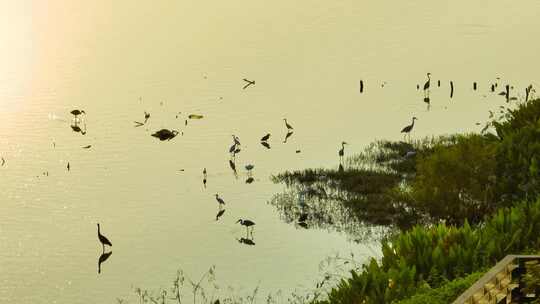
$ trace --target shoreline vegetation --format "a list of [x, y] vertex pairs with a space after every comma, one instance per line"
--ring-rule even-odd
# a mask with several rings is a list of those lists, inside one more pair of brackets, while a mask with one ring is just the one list
[[[261, 303], [302, 303], [323, 304], [346, 303], [397, 303], [406, 304], [451, 302], [500, 259], [509, 254], [538, 253], [540, 246], [540, 98], [522, 102], [509, 103], [507, 107], [501, 107], [497, 115], [490, 113], [490, 118], [481, 133], [458, 134], [407, 141], [376, 141], [362, 152], [348, 158], [344, 167], [337, 169], [313, 169], [291, 172], [284, 172], [272, 177], [273, 182], [286, 184], [290, 191], [276, 196], [269, 203], [275, 206], [284, 221], [306, 228], [332, 228], [346, 233], [355, 241], [360, 242], [367, 239], [379, 239], [382, 249], [382, 257], [373, 257], [361, 266], [354, 268], [347, 277], [325, 278], [309, 294], [278, 297], [258, 298]], [[256, 303], [257, 287], [252, 296], [241, 298], [210, 298], [185, 300], [186, 303]], [[143, 303], [185, 303], [169, 296], [167, 301], [139, 301]], [[200, 291], [196, 284], [191, 283], [195, 293]]]

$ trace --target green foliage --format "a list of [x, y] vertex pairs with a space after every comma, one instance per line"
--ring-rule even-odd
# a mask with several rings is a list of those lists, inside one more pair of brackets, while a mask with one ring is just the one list
[[452, 281], [446, 282], [439, 287], [433, 289], [428, 286], [424, 288], [420, 288], [415, 295], [407, 299], [395, 303], [398, 304], [445, 304], [450, 303], [466, 290], [485, 273], [483, 272], [474, 272], [462, 278], [459, 278]]
[[451, 223], [462, 223], [466, 218], [471, 222], [478, 222], [486, 213], [490, 213], [497, 207], [493, 202], [494, 196], [495, 168], [496, 164], [495, 159], [496, 142], [480, 135], [471, 134], [457, 137], [457, 141], [451, 146], [436, 144], [431, 154], [417, 157], [417, 174], [412, 186], [412, 206], [436, 219], [444, 219]]
[[536, 197], [540, 192], [540, 120], [535, 123], [525, 126], [513, 132], [508, 132], [499, 146], [497, 150], [497, 187], [498, 195], [502, 201], [507, 203], [518, 198]]
[[358, 273], [353, 270], [351, 278], [341, 281], [339, 285], [330, 292], [328, 300], [317, 303], [387, 303], [409, 297], [420, 287], [427, 285], [436, 288], [442, 286], [445, 282], [489, 266], [510, 253], [522, 252], [540, 246], [540, 197], [534, 203], [522, 202], [511, 208], [504, 208], [499, 210], [481, 226], [474, 228], [466, 223], [460, 228], [441, 224], [428, 228], [418, 226], [407, 232], [396, 235], [382, 242], [383, 257], [380, 262], [373, 259]]

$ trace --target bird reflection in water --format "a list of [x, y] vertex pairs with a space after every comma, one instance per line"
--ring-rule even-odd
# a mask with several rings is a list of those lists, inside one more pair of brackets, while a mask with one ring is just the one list
[[105, 262], [112, 254], [112, 251], [108, 252], [104, 252], [99, 256], [98, 263], [98, 274], [102, 273], [101, 272], [101, 264]]
[[82, 129], [79, 125], [78, 119], [77, 121], [75, 118], [71, 126], [72, 130], [76, 133], [82, 133], [80, 134], [85, 135], [86, 133], [86, 124], [84, 124], [84, 129]]
[[283, 143], [287, 143], [288, 138], [292, 136], [293, 134], [292, 130], [291, 132], [290, 130], [286, 135], [284, 140]]
[[218, 221], [220, 217], [222, 217], [224, 215], [225, 211], [225, 209], [222, 209], [221, 204], [218, 212], [216, 216], [216, 221]]
[[245, 245], [254, 246], [255, 244], [254, 240], [252, 239], [254, 238], [249, 239], [251, 238], [243, 238], [243, 237], [239, 239], [236, 240], [240, 243]]
[[234, 159], [230, 159], [229, 161], [229, 165], [231, 169], [232, 170], [235, 177], [236, 178], [238, 178], [237, 170], [236, 169], [236, 165], [234, 161], [232, 160]]

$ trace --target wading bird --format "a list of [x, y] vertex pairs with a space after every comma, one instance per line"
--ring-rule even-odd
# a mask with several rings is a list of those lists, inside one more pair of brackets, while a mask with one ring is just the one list
[[294, 129], [293, 128], [290, 124], [289, 125], [286, 118], [282, 119], [284, 120], [286, 127], [289, 131]]
[[245, 169], [248, 171], [252, 171], [250, 170], [254, 169], [254, 165], [250, 164], [249, 164], [245, 166]]
[[427, 78], [428, 78], [424, 85], [423, 90], [426, 91], [430, 88], [430, 75], [432, 74], [428, 73], [427, 74]]
[[269, 133], [267, 134], [261, 138], [261, 141], [264, 142], [268, 140], [270, 138], [271, 134]]
[[100, 225], [99, 223], [97, 224], [98, 230], [98, 238], [100, 242], [101, 243], [103, 248], [103, 253], [105, 250], [105, 245], [112, 246], [112, 244], [105, 236], [100, 233]]
[[145, 111], [144, 114], [145, 119], [144, 121], [145, 125], [150, 117], [150, 114]]
[[340, 160], [343, 158], [344, 154], [344, 145], [347, 144], [347, 143], [343, 141], [342, 143], [342, 147], [341, 148], [338, 152], [338, 154], [340, 158]]
[[251, 227], [253, 232], [253, 226], [256, 224], [252, 221], [250, 220], [246, 220], [240, 219], [235, 223], [239, 223], [244, 226], [245, 226], [247, 231], [249, 231], [249, 227]]
[[360, 84], [359, 82], [360, 88], [359, 87], [360, 93], [363, 93], [364, 85], [363, 80], [360, 80]]
[[240, 140], [239, 142], [239, 138], [234, 135], [232, 135], [233, 139], [235, 145], [241, 145]]
[[219, 204], [219, 206], [224, 205], [225, 205], [225, 204], [224, 200], [220, 198], [218, 194], [215, 194], [216, 199]]
[[409, 125], [405, 127], [401, 130], [401, 133], [405, 133], [405, 135], [410, 133], [412, 130], [414, 126], [415, 122], [416, 119], [417, 121], [417, 118], [415, 117], [412, 118], [412, 123]]
[[454, 88], [454, 86], [453, 81], [450, 81], [450, 98], [453, 98]]

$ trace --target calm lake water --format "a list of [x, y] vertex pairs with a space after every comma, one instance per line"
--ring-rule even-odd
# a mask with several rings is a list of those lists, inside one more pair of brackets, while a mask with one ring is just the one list
[[[414, 116], [419, 117], [412, 137], [480, 130], [490, 111], [505, 103], [503, 98], [489, 92], [489, 85], [500, 77], [499, 85], [514, 84], [513, 96], [523, 98], [525, 85], [538, 85], [538, 37], [540, 2], [535, 0], [516, 1], [400, 1], [150, 1], [1, 1], [0, 11], [0, 155], [7, 161], [0, 169], [0, 303], [110, 303], [133, 294], [132, 286], [150, 288], [169, 287], [176, 270], [181, 267], [189, 276], [198, 277], [212, 265], [216, 265], [218, 282], [248, 293], [258, 285], [263, 293], [311, 288], [320, 277], [319, 262], [329, 255], [355, 253], [360, 260], [380, 254], [377, 241], [351, 242], [351, 236], [328, 229], [300, 229], [286, 222], [270, 201], [286, 188], [272, 183], [269, 177], [285, 170], [337, 166], [340, 141], [347, 141], [346, 153], [358, 151], [377, 138], [400, 139], [400, 129]], [[97, 274], [97, 262], [102, 250], [96, 235], [96, 222], [113, 244], [113, 255], [102, 265], [102, 274]], [[245, 229], [234, 222], [241, 218], [255, 220], [254, 247], [238, 243], [237, 238], [245, 236]], [[86, 136], [71, 131], [71, 109], [85, 109]], [[431, 109], [428, 113], [416, 85], [423, 85], [427, 71], [432, 73]], [[242, 152], [236, 157], [238, 180], [229, 167], [231, 134], [239, 136]], [[161, 142], [149, 135], [162, 127], [185, 132], [168, 142]], [[216, 192], [226, 201], [225, 214], [216, 222]], [[284, 144], [284, 117], [296, 128], [293, 136]], [[253, 184], [245, 184], [247, 163], [255, 164]], [[259, 144], [259, 138], [271, 132], [270, 151]], [[144, 110], [152, 114], [146, 126], [135, 128], [133, 121], [144, 121]], [[204, 118], [183, 123], [187, 114], [204, 114]], [[243, 90], [243, 78], [256, 80], [256, 85]], [[202, 187], [202, 169], [208, 169], [208, 186]], [[455, 81], [454, 99], [449, 99], [449, 80]], [[364, 94], [359, 94], [359, 79], [365, 80]], [[472, 81], [478, 81], [478, 91], [472, 91]]]

